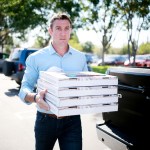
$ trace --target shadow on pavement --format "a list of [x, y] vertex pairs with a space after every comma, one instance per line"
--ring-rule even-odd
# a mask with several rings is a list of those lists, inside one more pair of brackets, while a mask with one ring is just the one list
[[5, 92], [6, 95], [10, 97], [16, 96], [17, 95], [18, 96], [19, 91], [19, 87], [18, 89], [8, 89], [8, 92]]

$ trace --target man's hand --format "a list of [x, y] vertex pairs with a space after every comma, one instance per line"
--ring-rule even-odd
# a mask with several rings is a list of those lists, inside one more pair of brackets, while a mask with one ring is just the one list
[[40, 91], [38, 95], [36, 97], [36, 102], [38, 106], [42, 109], [46, 110], [47, 111], [51, 110], [50, 109], [49, 105], [45, 102], [44, 97], [45, 99], [45, 95], [47, 91], [48, 90], [44, 90]]

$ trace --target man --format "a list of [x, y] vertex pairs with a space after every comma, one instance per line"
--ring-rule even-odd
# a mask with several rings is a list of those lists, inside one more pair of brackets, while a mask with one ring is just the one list
[[46, 90], [44, 90], [39, 93], [34, 93], [33, 90], [36, 84], [39, 77], [39, 71], [45, 71], [52, 67], [56, 67], [60, 68], [64, 71], [87, 71], [87, 65], [85, 55], [81, 52], [70, 47], [68, 43], [72, 29], [72, 24], [70, 18], [66, 14], [62, 13], [58, 13], [53, 16], [50, 22], [50, 25], [48, 30], [51, 37], [51, 42], [49, 46], [42, 49], [30, 55], [27, 59], [26, 64], [26, 68], [21, 87], [19, 94], [19, 96], [24, 103], [30, 104], [34, 102], [37, 104], [37, 115], [35, 125], [35, 133], [36, 145], [35, 143], [36, 150], [52, 150], [57, 139], [58, 139], [59, 145], [61, 150], [82, 150], [82, 131], [81, 124], [80, 115], [62, 117], [58, 119], [51, 111], [51, 109], [48, 104], [44, 101], [44, 97], [46, 93]]

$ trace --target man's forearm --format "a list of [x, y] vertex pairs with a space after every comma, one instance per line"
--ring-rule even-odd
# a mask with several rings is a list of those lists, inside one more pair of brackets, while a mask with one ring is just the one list
[[47, 91], [48, 90], [45, 90], [41, 91], [41, 92], [37, 94], [38, 93], [29, 93], [26, 95], [24, 100], [27, 102], [33, 103], [34, 102], [42, 109], [46, 109], [44, 110], [49, 111], [50, 109], [49, 105], [45, 102], [44, 98]]
[[34, 102], [36, 102], [37, 96], [37, 94], [35, 93], [28, 93], [25, 97], [25, 101], [33, 103]]

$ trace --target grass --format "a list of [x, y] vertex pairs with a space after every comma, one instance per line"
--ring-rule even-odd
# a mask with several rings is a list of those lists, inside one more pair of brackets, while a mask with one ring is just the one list
[[105, 74], [106, 70], [110, 67], [112, 66], [91, 66], [94, 72], [102, 73]]

